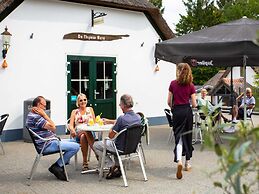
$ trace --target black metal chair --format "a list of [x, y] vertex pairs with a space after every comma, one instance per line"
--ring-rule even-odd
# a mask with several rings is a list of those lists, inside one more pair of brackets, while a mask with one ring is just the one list
[[[29, 181], [28, 185], [30, 185], [31, 181], [36, 170], [41, 157], [44, 156], [50, 155], [54, 154], [59, 153], [64, 167], [64, 170], [67, 181], [68, 181], [68, 177], [66, 168], [65, 163], [63, 157], [63, 151], [61, 150], [60, 143], [61, 139], [57, 137], [47, 138], [43, 138], [41, 137], [37, 134], [31, 129], [27, 127], [26, 127], [28, 131], [33, 143], [37, 153], [30, 173], [29, 178], [28, 176]], [[52, 141], [50, 140], [58, 140], [59, 148], [59, 150], [55, 152], [43, 153], [44, 150], [48, 141]], [[40, 139], [45, 142], [44, 143], [43, 148], [41, 150], [37, 148], [36, 139]]]
[[168, 121], [169, 127], [172, 127], [173, 125], [172, 114], [171, 110], [167, 109], [164, 109], [165, 114]]
[[[146, 141], [146, 144], [149, 145], [150, 141], [149, 133], [150, 135], [149, 128], [148, 119], [146, 118], [142, 112], [137, 112], [137, 114], [139, 114], [141, 118], [141, 124], [143, 129], [142, 130], [141, 136], [144, 137], [145, 137]], [[146, 158], [144, 152], [143, 146], [142, 145], [142, 141], [140, 141], [140, 146], [144, 161], [145, 165], [146, 163]]]
[[9, 116], [9, 114], [4, 114], [0, 116], [0, 143], [2, 150], [3, 154], [5, 154], [5, 153], [1, 140], [2, 133], [6, 122]]
[[[121, 131], [112, 139], [106, 138], [104, 140], [104, 145], [103, 154], [99, 176], [99, 180], [101, 180], [103, 176], [103, 170], [105, 162], [105, 157], [107, 153], [106, 146], [107, 139], [108, 140], [112, 140], [113, 145], [115, 149], [116, 153], [111, 153], [118, 157], [120, 168], [121, 170], [124, 183], [124, 186], [127, 187], [128, 185], [125, 172], [125, 168], [123, 166], [122, 160], [126, 160], [131, 159], [138, 156], [143, 174], [145, 182], [146, 181], [148, 180], [146, 174], [143, 162], [142, 156], [139, 150], [141, 138], [141, 136], [143, 129], [142, 125], [133, 125]], [[123, 133], [125, 136], [124, 147], [125, 145], [124, 150], [121, 151], [117, 149], [115, 142], [116, 138], [120, 137]], [[124, 158], [120, 157], [122, 156], [126, 156]]]
[[164, 109], [165, 114], [168, 121], [169, 127], [171, 128], [170, 133], [168, 139], [168, 143], [172, 142], [174, 136], [173, 133], [174, 135], [173, 126], [173, 121], [172, 117], [173, 117], [171, 110], [167, 109]]
[[141, 137], [145, 137], [146, 141], [146, 143], [148, 146], [150, 142], [150, 138], [149, 125], [148, 120], [142, 112], [138, 112], [135, 114], [139, 114], [141, 118], [141, 125], [143, 126], [143, 130], [141, 135], [143, 136]]

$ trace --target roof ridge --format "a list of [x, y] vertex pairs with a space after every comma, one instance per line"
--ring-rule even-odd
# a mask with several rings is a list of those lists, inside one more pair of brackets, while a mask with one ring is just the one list
[[[143, 12], [152, 25], [159, 35], [163, 40], [170, 39], [176, 36], [174, 34], [172, 31], [165, 20], [157, 7], [156, 7], [150, 2], [146, 0], [56, 0], [56, 1], [76, 3], [94, 5], [98, 6], [111, 7], [113, 8], [129, 10]], [[5, 18], [23, 2], [25, 0], [2, 0], [0, 3], [0, 22]]]

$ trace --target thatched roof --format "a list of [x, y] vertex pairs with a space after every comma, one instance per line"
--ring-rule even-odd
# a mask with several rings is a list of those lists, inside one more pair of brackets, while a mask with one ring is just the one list
[[[62, 1], [84, 4], [85, 4], [108, 7], [122, 9], [135, 11], [142, 12], [144, 13], [157, 32], [163, 40], [170, 39], [174, 37], [175, 36], [172, 31], [169, 27], [166, 22], [163, 18], [158, 8], [156, 8], [153, 4], [146, 0], [59, 0]], [[0, 3], [0, 22], [6, 17], [17, 7], [25, 0], [2, 0]]]
[[203, 88], [205, 88], [209, 90], [210, 88], [210, 90], [214, 88], [222, 78], [224, 78], [229, 74], [230, 70], [230, 68], [229, 68], [225, 70], [218, 70], [220, 71], [216, 74], [203, 85]]

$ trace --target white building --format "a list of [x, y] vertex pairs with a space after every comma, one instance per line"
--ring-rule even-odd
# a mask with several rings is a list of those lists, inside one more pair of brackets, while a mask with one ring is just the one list
[[[246, 80], [250, 85], [255, 86], [255, 75], [257, 74], [256, 70], [257, 72], [257, 67], [253, 67], [247, 66], [246, 69]], [[242, 76], [242, 73], [243, 67], [233, 67], [233, 68], [232, 72], [233, 70], [232, 76], [233, 74], [233, 79], [237, 79], [244, 76], [243, 74]], [[231, 74], [230, 72], [227, 76], [227, 78], [231, 78]]]
[[[115, 118], [122, 113], [118, 105], [120, 96], [125, 93], [131, 94], [135, 102], [134, 110], [143, 112], [149, 119], [151, 125], [162, 124], [165, 120], [163, 109], [167, 106], [168, 88], [171, 80], [175, 78], [175, 65], [161, 61], [157, 62], [161, 70], [155, 71], [154, 47], [158, 41], [172, 38], [173, 34], [158, 10], [146, 0], [120, 0], [113, 1], [108, 0], [3, 0], [0, 3], [0, 30], [4, 31], [6, 26], [12, 35], [10, 46], [6, 58], [8, 65], [7, 69], [0, 67], [0, 85], [1, 91], [0, 114], [9, 113], [10, 117], [7, 121], [1, 141], [9, 141], [23, 138], [24, 100], [41, 95], [50, 100], [51, 119], [57, 124], [58, 133], [64, 133], [64, 126], [71, 110], [75, 105], [76, 94], [82, 92], [87, 94], [90, 106], [94, 108], [96, 114], [102, 113], [102, 116]], [[103, 20], [102, 24], [92, 25], [92, 18], [102, 16], [93, 20]], [[2, 57], [0, 63], [4, 63]]]

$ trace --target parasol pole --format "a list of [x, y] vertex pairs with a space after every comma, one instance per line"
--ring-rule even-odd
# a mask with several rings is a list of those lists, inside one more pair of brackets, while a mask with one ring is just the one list
[[[232, 111], [233, 111], [234, 102], [233, 97], [233, 68], [231, 65], [231, 72], [230, 87], [230, 103]], [[233, 114], [230, 115], [232, 115], [232, 119], [230, 120], [233, 120]]]
[[244, 99], [244, 121], [245, 123], [247, 119], [247, 115], [246, 111], [247, 107], [246, 102], [246, 67], [247, 57], [248, 59], [247, 55], [244, 55], [243, 58], [243, 66], [244, 80], [244, 86], [243, 91], [244, 97], [243, 95]]

